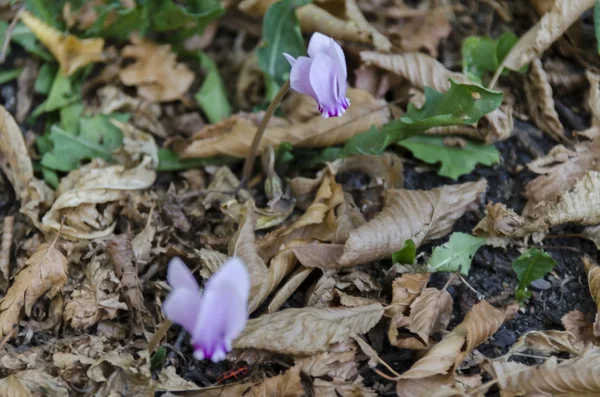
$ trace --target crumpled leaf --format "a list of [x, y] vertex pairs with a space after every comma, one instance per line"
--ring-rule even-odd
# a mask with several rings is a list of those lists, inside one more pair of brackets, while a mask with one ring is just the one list
[[510, 354], [528, 350], [534, 351], [537, 354], [549, 355], [564, 352], [577, 355], [584, 351], [585, 345], [580, 341], [578, 341], [576, 336], [570, 332], [566, 331], [560, 331], [551, 330], [547, 331], [528, 331], [525, 335], [521, 336], [517, 342], [511, 346], [508, 356]]
[[81, 40], [75, 36], [70, 34], [64, 34], [53, 28], [31, 14], [27, 11], [20, 13], [20, 18], [23, 22], [50, 51], [54, 56], [60, 65], [62, 73], [68, 75], [72, 75], [75, 71], [84, 66], [94, 63], [105, 61], [104, 51], [104, 40], [100, 38], [93, 38]]
[[443, 10], [438, 9], [434, 9], [422, 15], [416, 15], [407, 22], [403, 23], [398, 33], [400, 37], [400, 46], [404, 52], [417, 52], [423, 50], [436, 59], [438, 55], [438, 48], [440, 41], [447, 38], [451, 32], [451, 26], [449, 22], [448, 17]]
[[[270, 125], [266, 130], [259, 148], [259, 154], [269, 145], [276, 147], [283, 142], [288, 142], [295, 147], [304, 148], [314, 148], [327, 147], [342, 143], [353, 136], [366, 130], [372, 125], [379, 127], [388, 122], [391, 117], [385, 101], [377, 100], [365, 91], [349, 88], [346, 94], [352, 103], [342, 118], [333, 118], [323, 119], [320, 115], [316, 115], [304, 123], [289, 124], [283, 120], [271, 120]], [[235, 115], [221, 123], [205, 128], [211, 130], [211, 135], [205, 138], [207, 131], [202, 130], [196, 134], [196, 138], [182, 147], [179, 153], [182, 158], [199, 157], [210, 157], [220, 155], [242, 158], [247, 155], [258, 124], [241, 115]], [[279, 121], [284, 126], [275, 126], [273, 121]]]
[[448, 185], [428, 191], [414, 190], [387, 190], [386, 195], [386, 203], [380, 214], [362, 226], [351, 232], [349, 237], [345, 244], [343, 256], [338, 261], [339, 266], [352, 266], [390, 257], [395, 252], [402, 249], [406, 240], [412, 239], [417, 247], [425, 242], [442, 237], [451, 231], [454, 224], [468, 209], [472, 203], [476, 202], [487, 187], [487, 182], [483, 179], [478, 182], [473, 182], [457, 185]]
[[443, 271], [456, 272], [460, 270], [461, 274], [467, 276], [470, 269], [473, 257], [479, 248], [486, 243], [486, 239], [475, 237], [465, 233], [455, 232], [450, 237], [448, 242], [434, 248], [431, 256], [428, 262], [429, 265], [438, 271]]
[[254, 386], [245, 393], [244, 396], [258, 397], [271, 396], [300, 397], [305, 396], [305, 392], [301, 382], [300, 372], [300, 368], [295, 366], [284, 373], [280, 375], [266, 379], [259, 384]]
[[362, 377], [359, 375], [353, 382], [331, 382], [321, 379], [315, 379], [313, 386], [316, 397], [375, 397], [379, 394], [369, 387], [364, 386]]
[[513, 70], [517, 71], [541, 55], [547, 49], [587, 10], [593, 7], [595, 0], [583, 0], [575, 2], [568, 0], [555, 0], [552, 8], [532, 27], [526, 32], [514, 46], [504, 60], [503, 65]]
[[13, 327], [17, 326], [23, 308], [26, 315], [30, 316], [34, 304], [38, 298], [45, 294], [51, 298], [58, 293], [67, 280], [67, 259], [55, 246], [56, 240], [50, 244], [42, 244], [34, 254], [27, 260], [26, 265], [17, 275], [12, 285], [0, 302], [0, 337], [5, 337], [13, 332]]
[[58, 377], [54, 377], [44, 371], [37, 369], [22, 371], [0, 380], [0, 395], [8, 397], [30, 397], [37, 396], [60, 397], [68, 397], [71, 389], [68, 384]]
[[565, 223], [571, 223], [587, 225], [597, 225], [600, 221], [600, 172], [588, 171], [582, 178], [577, 181], [573, 187], [559, 196], [556, 200], [544, 202], [537, 206], [533, 212], [520, 216], [500, 203], [488, 204], [486, 208], [486, 215], [473, 230], [474, 234], [495, 237], [505, 237], [518, 238], [527, 236], [533, 233], [546, 231], [548, 228]]
[[[62, 230], [63, 235], [81, 239], [93, 239], [110, 235], [116, 225], [114, 218], [117, 209], [115, 204], [120, 200], [125, 199], [131, 191], [145, 189], [151, 186], [156, 178], [156, 172], [150, 167], [151, 157], [145, 157], [137, 167], [126, 170], [121, 165], [99, 167], [99, 161], [93, 162], [87, 166], [72, 172], [62, 180], [58, 191], [59, 195], [52, 207], [42, 218], [42, 229], [46, 231], [57, 231], [61, 229], [61, 221], [63, 214], [66, 218]], [[108, 208], [101, 210], [96, 206], [100, 204], [107, 204]]]
[[600, 348], [594, 347], [587, 350], [581, 355], [571, 359], [559, 362], [556, 357], [551, 357], [541, 365], [529, 367], [515, 362], [501, 362], [495, 361], [490, 363], [487, 370], [498, 381], [498, 385], [503, 395], [535, 396], [556, 396], [560, 395], [577, 396], [593, 396], [600, 393]]
[[600, 337], [600, 266], [594, 262], [591, 258], [586, 255], [583, 257], [583, 261], [587, 274], [588, 282], [588, 286], [593, 299], [596, 303], [597, 307], [597, 312], [594, 324], [594, 334], [596, 337]]
[[[362, 61], [371, 64], [407, 79], [412, 85], [421, 89], [428, 87], [445, 93], [450, 87], [450, 79], [460, 84], [473, 84], [465, 75], [447, 70], [442, 64], [435, 59], [425, 54], [419, 53], [414, 53], [387, 55], [375, 52], [364, 51], [360, 53]], [[510, 136], [513, 126], [512, 109], [502, 107], [485, 115], [479, 122], [476, 129], [462, 129], [456, 133], [465, 134], [473, 138], [482, 140], [488, 143], [505, 140]]]
[[594, 335], [594, 327], [592, 323], [593, 318], [587, 314], [577, 310], [573, 310], [564, 315], [561, 319], [561, 321], [566, 331], [574, 335], [577, 342], [581, 342], [584, 346], [593, 345], [600, 345], [600, 339]]
[[276, 313], [264, 315], [258, 318], [249, 320], [247, 325], [241, 336], [233, 342], [233, 347], [241, 349], [247, 348], [262, 349], [281, 353], [297, 355], [308, 355], [328, 350], [329, 345], [345, 341], [350, 337], [366, 333], [379, 322], [385, 309], [379, 304], [372, 305], [349, 308], [313, 308], [287, 309]]
[[557, 141], [565, 141], [564, 128], [555, 109], [552, 88], [548, 80], [548, 76], [543, 68], [541, 60], [537, 58], [531, 62], [529, 72], [525, 82], [525, 92], [530, 115], [537, 126], [544, 132]]
[[332, 378], [337, 382], [353, 379], [358, 373], [358, 366], [356, 360], [357, 347], [351, 338], [341, 343], [333, 346], [327, 351], [313, 355], [296, 359], [295, 362], [302, 372], [313, 377], [321, 377], [328, 376]]
[[150, 41], [143, 40], [134, 35], [131, 39], [132, 44], [123, 48], [122, 55], [127, 58], [135, 58], [136, 62], [122, 69], [119, 74], [122, 83], [128, 86], [138, 86], [138, 95], [145, 99], [155, 102], [167, 102], [182, 98], [190, 87], [194, 79], [194, 74], [184, 63], [177, 63], [176, 56], [171, 50], [170, 45], [158, 45]]

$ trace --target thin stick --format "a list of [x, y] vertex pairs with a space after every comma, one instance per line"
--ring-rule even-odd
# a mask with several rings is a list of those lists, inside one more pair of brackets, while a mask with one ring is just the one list
[[19, 19], [20, 15], [25, 8], [23, 4], [19, 9], [8, 27], [5, 34], [5, 39], [3, 43], [2, 47], [0, 51], [0, 64], [4, 63], [7, 55], [9, 44], [11, 40], [13, 32]]
[[286, 93], [291, 85], [288, 79], [280, 89], [270, 104], [265, 113], [264, 117], [263, 117], [252, 142], [252, 144], [244, 165], [241, 184], [243, 187], [250, 179], [255, 162], [259, 146], [269, 121]]
[[161, 325], [157, 331], [148, 343], [148, 350], [151, 354], [152, 353], [161, 340], [173, 324], [174, 323], [169, 320], [165, 320]]

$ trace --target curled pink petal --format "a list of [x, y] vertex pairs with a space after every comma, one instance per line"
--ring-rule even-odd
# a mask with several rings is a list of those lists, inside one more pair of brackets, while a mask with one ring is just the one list
[[302, 94], [311, 96], [318, 102], [317, 96], [311, 84], [310, 79], [310, 74], [311, 66], [313, 61], [307, 57], [299, 57], [295, 62], [291, 69], [290, 78], [290, 84], [291, 88], [298, 92]]
[[167, 280], [169, 284], [172, 288], [186, 288], [192, 290], [199, 291], [199, 287], [193, 275], [189, 269], [182, 260], [178, 257], [173, 257], [170, 261], [168, 266], [167, 275]]
[[202, 298], [198, 292], [187, 289], [178, 288], [174, 290], [165, 300], [162, 306], [162, 309], [167, 319], [182, 326], [188, 333], [192, 333], [196, 324], [198, 315], [199, 314], [198, 309], [201, 305]]
[[319, 32], [315, 32], [311, 37], [308, 48], [307, 53], [309, 57], [314, 58], [318, 53], [327, 52], [330, 43], [333, 39], [330, 37], [323, 34]]

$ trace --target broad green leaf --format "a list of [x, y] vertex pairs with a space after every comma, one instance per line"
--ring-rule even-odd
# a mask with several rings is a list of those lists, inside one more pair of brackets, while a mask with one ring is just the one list
[[515, 293], [516, 298], [519, 302], [523, 302], [531, 297], [531, 293], [528, 289], [528, 286], [534, 281], [541, 278], [546, 274], [552, 271], [557, 262], [548, 254], [535, 248], [531, 248], [520, 256], [513, 262], [512, 266], [517, 275], [518, 283]]
[[[25, 0], [26, 9], [44, 22], [61, 30], [63, 29], [64, 25], [62, 21], [62, 11], [64, 6], [67, 1], [65, 0]], [[67, 0], [70, 4], [72, 11], [77, 11], [86, 0]]]
[[72, 80], [68, 77], [64, 75], [58, 69], [53, 81], [51, 90], [46, 101], [38, 106], [33, 113], [33, 116], [37, 116], [43, 113], [58, 110], [79, 100], [79, 96], [78, 89], [73, 88]]
[[165, 363], [167, 350], [165, 346], [160, 346], [152, 356], [150, 360], [150, 367], [151, 371], [154, 371], [159, 369], [162, 368], [164, 361]]
[[181, 159], [173, 150], [162, 148], [158, 151], [159, 164], [156, 170], [159, 171], [182, 171], [184, 170], [203, 167], [207, 165], [221, 165], [229, 162], [232, 160], [225, 157], [218, 157], [206, 159], [198, 159], [194, 158], [188, 159]]
[[[16, 25], [11, 36], [11, 42], [16, 43], [30, 53], [46, 61], [53, 61], [54, 59], [52, 55], [44, 48], [30, 29], [20, 22], [16, 24]], [[6, 32], [9, 24], [0, 20], [0, 41], [3, 43], [5, 39]]]
[[433, 127], [475, 123], [486, 114], [496, 110], [502, 102], [503, 93], [487, 89], [477, 85], [458, 84], [450, 79], [451, 87], [447, 92], [443, 93], [425, 86], [425, 105], [419, 110], [411, 104], [408, 108], [406, 115], [389, 123], [380, 129], [373, 127], [366, 132], [356, 135], [345, 143], [343, 155], [348, 156], [362, 154], [381, 154], [390, 145], [407, 138], [420, 134]]
[[151, 29], [156, 32], [175, 32], [174, 40], [177, 40], [195, 34], [201, 34], [206, 26], [224, 13], [224, 9], [220, 2], [216, 0], [189, 0], [178, 5], [172, 0], [148, 0], [149, 15], [151, 16]]
[[60, 179], [58, 175], [55, 171], [43, 166], [42, 165], [41, 169], [43, 177], [45, 182], [54, 189], [56, 189], [60, 183]]
[[211, 123], [216, 123], [231, 115], [232, 110], [228, 100], [226, 90], [217, 68], [216, 63], [204, 52], [199, 53], [201, 65], [206, 71], [206, 75], [199, 91], [196, 93], [195, 98]]
[[262, 45], [257, 49], [258, 63], [262, 71], [272, 77], [278, 85], [282, 85], [286, 81], [289, 76], [290, 67], [288, 62], [283, 55], [284, 52], [294, 57], [305, 55], [306, 49], [298, 21], [295, 14], [296, 8], [309, 4], [311, 0], [280, 0], [269, 7], [264, 17], [262, 25]]
[[519, 39], [513, 32], [507, 32], [497, 39], [492, 39], [488, 37], [471, 36], [466, 38], [463, 43], [462, 49], [463, 67], [463, 73], [474, 82], [481, 83], [483, 77], [486, 72], [495, 72], [498, 68], [510, 50], [516, 43]]
[[431, 164], [442, 163], [438, 171], [439, 175], [451, 178], [456, 180], [460, 176], [468, 174], [474, 170], [477, 164], [481, 164], [490, 166], [499, 162], [500, 158], [500, 153], [494, 145], [486, 145], [472, 142], [465, 140], [466, 144], [464, 148], [452, 147], [444, 145], [444, 137], [436, 136], [417, 136], [398, 142], [399, 145], [411, 151], [415, 157], [427, 163]]
[[275, 151], [275, 159], [276, 167], [292, 162], [295, 158], [293, 151], [293, 145], [288, 142], [282, 142]]
[[74, 135], [78, 135], [80, 130], [81, 116], [84, 109], [83, 103], [78, 102], [66, 106], [60, 109], [60, 120], [61, 118], [60, 126], [62, 129]]
[[[110, 0], [102, 7], [97, 7], [98, 16], [95, 22], [84, 34], [88, 37], [100, 37], [126, 40], [130, 34], [136, 32], [141, 34], [142, 36], [146, 34], [150, 26], [150, 20], [148, 6], [138, 3], [132, 8], [124, 6], [120, 0]], [[110, 23], [105, 23], [110, 15]]]
[[459, 232], [455, 232], [450, 237], [448, 242], [440, 246], [435, 247], [429, 260], [428, 265], [439, 271], [457, 272], [459, 268], [462, 275], [468, 275], [472, 262], [473, 257], [479, 248], [486, 243], [486, 239]]
[[24, 68], [15, 68], [17, 69], [13, 69], [0, 71], [0, 84], [4, 84], [18, 77], [21, 73], [23, 69]]
[[597, 41], [597, 50], [599, 54], [600, 52], [600, 0], [596, 0], [594, 8], [594, 18], [595, 34]]
[[47, 95], [50, 91], [58, 68], [57, 66], [46, 63], [39, 69], [38, 75], [34, 83], [34, 92], [38, 94], [42, 94]]
[[392, 256], [393, 263], [406, 264], [413, 264], [415, 260], [416, 256], [416, 246], [413, 240], [409, 239], [404, 243], [404, 247], [399, 251], [395, 252]]

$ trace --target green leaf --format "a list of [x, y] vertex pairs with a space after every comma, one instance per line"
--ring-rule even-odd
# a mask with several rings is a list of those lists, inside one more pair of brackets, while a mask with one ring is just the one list
[[66, 106], [79, 101], [79, 90], [74, 88], [71, 79], [60, 72], [60, 70], [57, 70], [50, 92], [46, 101], [38, 106], [33, 113], [34, 117], [47, 112], [58, 110]]
[[84, 108], [84, 104], [77, 102], [66, 106], [60, 109], [60, 118], [61, 120], [60, 125], [62, 129], [74, 135], [78, 135], [80, 130], [81, 116], [83, 112]]
[[429, 260], [428, 264], [438, 271], [456, 272], [460, 269], [461, 274], [467, 276], [470, 269], [473, 257], [479, 248], [486, 243], [486, 239], [459, 232], [455, 232], [450, 237], [449, 241], [441, 246], [435, 247]]
[[15, 68], [17, 69], [13, 69], [0, 71], [0, 84], [4, 84], [18, 77], [21, 73], [23, 69], [24, 68]]
[[194, 168], [200, 168], [209, 165], [218, 165], [225, 164], [231, 161], [231, 158], [221, 157], [217, 157], [205, 159], [194, 158], [186, 159], [180, 159], [177, 153], [169, 149], [161, 148], [158, 153], [159, 164], [156, 170], [159, 171], [181, 171]]
[[154, 371], [159, 369], [162, 368], [164, 362], [165, 362], [167, 350], [165, 346], [160, 346], [152, 356], [150, 360], [150, 367], [151, 371]]
[[[32, 54], [46, 61], [53, 61], [54, 59], [52, 55], [41, 45], [31, 30], [23, 24], [19, 22], [16, 25], [11, 36], [11, 41], [19, 45]], [[0, 39], [2, 43], [4, 43], [7, 29], [8, 29], [8, 23], [0, 20]]]
[[413, 240], [409, 239], [404, 243], [404, 247], [400, 250], [394, 253], [393, 253], [392, 257], [393, 263], [406, 264], [413, 264], [415, 260], [416, 256], [416, 246]]
[[57, 173], [57, 172], [54, 171], [48, 168], [42, 166], [41, 169], [43, 177], [45, 182], [54, 189], [56, 189], [60, 183], [60, 179]]
[[34, 83], [34, 91], [35, 93], [47, 95], [50, 91], [58, 68], [54, 65], [46, 63], [39, 69], [38, 75]]
[[[90, 37], [97, 37], [110, 38], [124, 40], [128, 38], [130, 34], [136, 32], [143, 36], [146, 34], [150, 26], [150, 20], [148, 7], [146, 5], [137, 3], [131, 8], [124, 6], [120, 0], [109, 0], [104, 6], [95, 8], [99, 16], [91, 27], [86, 30], [85, 36]], [[110, 18], [110, 23], [107, 23], [107, 18]]]
[[206, 115], [210, 123], [216, 123], [231, 115], [232, 110], [228, 100], [226, 90], [217, 68], [216, 63], [204, 52], [199, 53], [201, 65], [207, 72], [201, 87], [194, 97]]
[[290, 67], [288, 62], [282, 53], [287, 53], [293, 57], [297, 57], [305, 54], [306, 50], [304, 41], [295, 12], [297, 8], [309, 4], [312, 0], [280, 0], [269, 7], [263, 19], [262, 30], [263, 44], [257, 49], [258, 63], [262, 71], [272, 77], [278, 85], [282, 85], [287, 79], [289, 75]]
[[594, 19], [595, 33], [597, 41], [597, 50], [599, 54], [600, 52], [600, 0], [596, 0], [595, 2], [593, 16], [594, 14]]
[[151, 16], [151, 27], [154, 32], [177, 32], [173, 38], [175, 41], [193, 34], [201, 34], [207, 25], [224, 13], [224, 9], [220, 2], [216, 0], [190, 0], [181, 3], [186, 6], [176, 4], [171, 0], [148, 0], [149, 15]]
[[552, 271], [557, 262], [548, 254], [535, 248], [531, 248], [516, 259], [512, 265], [519, 281], [515, 292], [516, 298], [519, 302], [523, 302], [531, 297], [531, 293], [528, 289], [528, 286], [534, 281], [541, 278], [546, 274]]
[[483, 77], [486, 72], [495, 72], [511, 49], [519, 39], [513, 32], [507, 32], [497, 39], [492, 39], [488, 37], [472, 36], [468, 37], [464, 40], [462, 48], [463, 68], [463, 73], [474, 82], [481, 83]]
[[399, 145], [411, 151], [415, 157], [427, 163], [432, 164], [441, 163], [441, 168], [437, 171], [439, 175], [451, 178], [456, 180], [460, 176], [468, 174], [474, 170], [477, 164], [481, 164], [490, 166], [499, 162], [500, 158], [500, 153], [494, 145], [486, 145], [472, 142], [465, 140], [466, 144], [464, 148], [452, 147], [444, 145], [444, 137], [436, 136], [417, 136], [398, 142]]
[[450, 79], [451, 87], [447, 92], [443, 93], [425, 86], [425, 104], [420, 110], [410, 104], [405, 116], [389, 123], [380, 129], [372, 127], [366, 132], [356, 135], [347, 141], [344, 147], [344, 156], [350, 156], [360, 154], [381, 154], [390, 145], [407, 138], [420, 134], [433, 127], [475, 123], [482, 117], [498, 108], [502, 102], [503, 93], [487, 89], [477, 85], [458, 84]]

